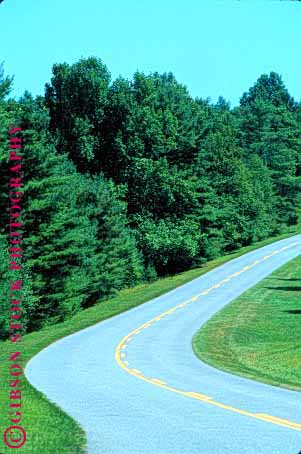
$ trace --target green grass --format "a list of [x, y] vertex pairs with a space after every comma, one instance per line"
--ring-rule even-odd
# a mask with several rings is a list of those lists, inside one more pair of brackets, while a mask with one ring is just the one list
[[211, 318], [195, 335], [193, 339], [193, 348], [198, 357], [207, 363], [231, 373], [243, 376], [270, 384], [297, 390], [301, 390], [301, 259], [298, 257], [277, 270], [258, 284], [247, 291]]
[[[141, 304], [165, 293], [189, 281], [232, 259], [257, 248], [300, 232], [300, 229], [295, 229], [283, 235], [243, 248], [236, 252], [209, 262], [203, 266], [174, 276], [161, 279], [153, 283], [140, 285], [134, 288], [121, 291], [116, 297], [109, 299], [79, 313], [66, 322], [48, 327], [40, 331], [25, 335], [19, 347], [23, 353], [23, 367], [35, 355], [41, 350], [55, 341]], [[27, 429], [28, 440], [22, 449], [22, 454], [34, 453], [57, 454], [77, 454], [85, 452], [86, 439], [84, 431], [76, 422], [32, 387], [24, 378], [22, 382], [22, 397], [24, 417], [21, 424]], [[8, 358], [13, 346], [8, 342], [0, 342], [0, 365], [1, 395], [0, 418], [0, 425], [3, 431], [9, 425], [8, 418], [8, 401], [7, 397], [9, 393]], [[0, 453], [10, 453], [11, 449], [6, 448], [1, 437], [0, 446]], [[66, 392], [71, 392], [67, 388]]]

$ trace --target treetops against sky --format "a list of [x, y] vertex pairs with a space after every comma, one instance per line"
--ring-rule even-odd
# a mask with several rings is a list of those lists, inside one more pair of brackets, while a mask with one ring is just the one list
[[101, 2], [97, 0], [52, 0], [47, 2], [32, 0], [22, 1], [8, 0], [1, 4], [0, 19], [0, 39], [3, 59], [7, 73], [15, 75], [13, 95], [21, 96], [26, 88], [34, 95], [43, 94], [45, 81], [50, 79], [53, 62], [76, 63], [82, 56], [100, 55], [107, 64], [114, 78], [121, 74], [129, 79], [137, 69], [146, 73], [157, 71], [161, 73], [172, 71], [180, 81], [185, 83], [194, 97], [211, 97], [215, 103], [221, 94], [234, 105], [238, 105], [241, 93], [256, 80], [259, 74], [275, 71], [283, 76], [291, 94], [297, 99], [301, 98], [299, 79], [299, 50], [301, 46], [301, 7], [298, 1], [264, 0], [166, 0], [154, 0], [150, 2], [145, 0], [117, 0], [113, 2]]
[[[301, 197], [301, 105], [292, 98], [279, 75], [274, 72], [260, 76], [256, 83], [242, 95], [240, 105], [232, 110], [222, 97], [214, 105], [207, 100], [192, 97], [185, 86], [177, 82], [172, 73], [146, 75], [137, 71], [131, 79], [120, 77], [112, 79], [107, 67], [100, 58], [90, 57], [71, 65], [64, 63], [54, 64], [51, 81], [47, 83], [44, 96], [33, 97], [28, 91], [17, 101], [9, 97], [12, 79], [0, 73], [0, 243], [2, 258], [0, 262], [1, 292], [4, 301], [9, 301], [5, 284], [8, 280], [7, 219], [8, 131], [11, 124], [22, 128], [23, 145], [24, 191], [22, 218], [24, 226], [24, 303], [24, 331], [32, 331], [48, 324], [58, 322], [125, 287], [190, 268], [239, 247], [281, 231], [288, 225], [296, 224], [300, 218]], [[5, 338], [9, 333], [8, 308], [0, 313], [0, 335]]]

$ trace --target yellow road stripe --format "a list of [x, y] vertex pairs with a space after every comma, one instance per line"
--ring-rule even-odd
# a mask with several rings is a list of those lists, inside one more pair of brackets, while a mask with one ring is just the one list
[[164, 385], [166, 385], [166, 382], [163, 381], [159, 379], [151, 378], [148, 380], [152, 383]]
[[251, 265], [246, 266], [239, 271], [231, 275], [208, 289], [184, 302], [179, 304], [155, 317], [131, 332], [122, 339], [117, 346], [115, 352], [115, 358], [119, 366], [128, 373], [144, 381], [172, 392], [178, 394], [201, 401], [207, 404], [229, 411], [277, 425], [295, 430], [301, 431], [301, 423], [297, 423], [274, 416], [262, 413], [254, 413], [219, 402], [208, 396], [197, 392], [181, 390], [167, 385], [166, 382], [160, 379], [150, 378], [146, 377], [139, 370], [128, 367], [129, 362], [122, 359], [127, 355], [120, 351], [126, 349], [128, 342], [145, 328], [147, 328], [167, 315], [171, 314], [179, 308], [181, 308], [192, 302], [197, 300], [203, 296], [207, 295], [212, 290], [220, 287], [220, 286], [243, 273], [267, 259], [301, 243], [297, 242], [275, 251], [273, 253], [253, 262]]

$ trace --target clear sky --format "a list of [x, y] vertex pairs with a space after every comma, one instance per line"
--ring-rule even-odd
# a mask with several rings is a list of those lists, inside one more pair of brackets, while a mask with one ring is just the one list
[[65, 61], [71, 64], [81, 58], [93, 55], [100, 57], [110, 70], [114, 79], [119, 75], [130, 78], [137, 69], [148, 73], [153, 71], [174, 73], [178, 81], [186, 85], [193, 96], [210, 97], [214, 102], [221, 94], [234, 105], [238, 103], [240, 97], [256, 80], [261, 74], [273, 70], [280, 73], [290, 92], [297, 100], [301, 99], [300, 55], [301, 47], [301, 2], [274, 0], [71, 0], [5, 0], [0, 6], [0, 37], [1, 49], [0, 62], [4, 61], [6, 73], [15, 76], [13, 95], [20, 96], [26, 88], [35, 95], [43, 93], [45, 83], [50, 80], [52, 63]]

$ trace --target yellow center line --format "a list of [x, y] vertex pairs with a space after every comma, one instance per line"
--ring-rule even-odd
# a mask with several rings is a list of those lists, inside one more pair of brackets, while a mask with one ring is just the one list
[[227, 278], [222, 281], [220, 282], [222, 283], [226, 283], [230, 281], [231, 279], [232, 278]]
[[150, 378], [149, 381], [150, 382], [158, 385], [158, 384], [162, 385], [166, 385], [166, 382], [163, 381], [159, 379], [154, 378]]
[[124, 360], [126, 356], [122, 350], [126, 349], [128, 342], [135, 336], [139, 334], [142, 330], [151, 326], [156, 322], [161, 320], [165, 316], [174, 313], [178, 308], [182, 308], [190, 303], [195, 301], [234, 278], [275, 255], [284, 251], [301, 243], [295, 242], [257, 260], [250, 265], [246, 266], [239, 271], [229, 276], [218, 283], [199, 294], [194, 296], [188, 300], [162, 313], [150, 320], [131, 332], [122, 339], [117, 346], [115, 352], [115, 358], [119, 366], [128, 373], [138, 378], [155, 386], [160, 387], [171, 392], [182, 395], [186, 397], [201, 401], [205, 404], [208, 404], [222, 409], [267, 422], [276, 425], [296, 430], [301, 431], [301, 424], [274, 416], [263, 413], [254, 413], [215, 401], [214, 399], [204, 394], [196, 392], [183, 390], [170, 386], [164, 381], [160, 379], [147, 377], [139, 370], [130, 368], [128, 361]]

